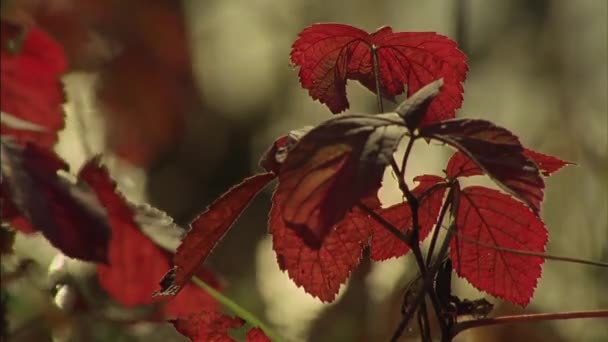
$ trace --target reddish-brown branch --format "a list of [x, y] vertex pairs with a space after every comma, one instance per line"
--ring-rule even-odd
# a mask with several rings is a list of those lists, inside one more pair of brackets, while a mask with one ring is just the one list
[[552, 313], [532, 314], [528, 314], [479, 319], [462, 322], [458, 323], [452, 328], [451, 333], [452, 338], [465, 330], [478, 327], [502, 324], [522, 323], [531, 322], [553, 320], [581, 319], [584, 318], [608, 318], [608, 310], [596, 310], [592, 311], [582, 311], [568, 312]]

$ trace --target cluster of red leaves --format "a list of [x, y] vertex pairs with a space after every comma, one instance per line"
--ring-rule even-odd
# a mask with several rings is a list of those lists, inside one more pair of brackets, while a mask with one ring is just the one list
[[376, 56], [382, 95], [389, 100], [405, 91], [410, 96], [427, 84], [437, 79], [444, 78], [444, 90], [430, 103], [422, 125], [453, 118], [456, 110], [462, 105], [463, 91], [462, 83], [465, 79], [467, 70], [466, 58], [453, 41], [446, 37], [432, 32], [394, 32], [387, 26], [380, 28], [372, 34], [348, 25], [336, 24], [316, 24], [305, 28], [299, 35], [292, 48], [291, 61], [300, 68], [299, 75], [302, 86], [308, 90], [311, 97], [327, 105], [333, 113], [338, 113], [348, 108], [345, 88], [347, 79], [357, 80], [372, 92], [376, 92], [374, 52]]
[[[102, 288], [118, 303], [127, 308], [144, 305], [158, 308], [149, 319], [154, 321], [172, 318], [180, 331], [190, 324], [194, 335], [187, 335], [195, 341], [208, 341], [211, 335], [223, 341], [229, 341], [227, 326], [214, 323], [225, 319], [219, 312], [219, 303], [209, 295], [191, 283], [187, 284], [179, 295], [169, 300], [152, 296], [159, 280], [171, 265], [171, 253], [164, 250], [142, 231], [138, 216], [146, 208], [132, 205], [119, 193], [107, 170], [95, 158], [87, 162], [75, 176], [76, 181], [71, 180], [67, 164], [50, 149], [57, 140], [57, 132], [63, 125], [63, 92], [59, 78], [66, 68], [63, 50], [43, 31], [34, 27], [25, 32], [15, 26], [2, 22], [2, 64], [1, 76], [2, 143], [1, 184], [2, 220], [25, 235], [40, 232], [65, 255], [83, 260], [97, 263], [97, 277]], [[211, 273], [203, 268], [198, 268], [195, 275], [219, 289], [219, 283]], [[267, 341], [261, 330], [253, 328], [248, 335], [248, 341]], [[146, 213], [153, 218], [161, 211]], [[179, 229], [175, 224], [169, 229]]]
[[[255, 195], [274, 178], [278, 179], [269, 216], [269, 229], [279, 265], [297, 285], [324, 301], [331, 301], [361, 259], [363, 249], [369, 246], [374, 261], [406, 255], [410, 247], [387, 231], [380, 222], [361, 211], [358, 206], [364, 205], [405, 234], [412, 229], [412, 213], [407, 201], [382, 209], [376, 197], [384, 171], [402, 137], [409, 131], [411, 136], [442, 142], [459, 150], [450, 160], [445, 177], [426, 175], [414, 178], [419, 184], [412, 192], [418, 199], [419, 239], [424, 239], [437, 223], [440, 210], [445, 204], [455, 208], [456, 238], [450, 243], [450, 255], [457, 273], [481, 290], [524, 306], [530, 301], [541, 271], [542, 257], [509, 253], [514, 250], [543, 253], [547, 242], [546, 228], [538, 215], [543, 197], [544, 183], [541, 175], [548, 176], [568, 163], [524, 148], [517, 137], [506, 129], [483, 120], [452, 120], [462, 101], [462, 86], [467, 70], [465, 58], [452, 40], [434, 33], [395, 33], [387, 26], [370, 35], [352, 26], [334, 24], [315, 24], [303, 30], [294, 44], [291, 55], [292, 62], [299, 67], [300, 81], [313, 98], [325, 103], [335, 114], [348, 107], [345, 90], [346, 79], [356, 79], [372, 91], [376, 91], [375, 68], [383, 96], [390, 99], [406, 90], [409, 97], [428, 84], [440, 78], [441, 91], [407, 105], [422, 119], [409, 122], [406, 114], [344, 115], [328, 120], [305, 134], [279, 138], [262, 159], [261, 164], [268, 172], [251, 177], [227, 192], [198, 217], [176, 253], [174, 269], [167, 275], [161, 293], [174, 295], [201, 266], [213, 248]], [[444, 203], [447, 189], [460, 189], [457, 178], [487, 174], [508, 194], [484, 187], [467, 187], [450, 196], [452, 203]]]
[[[279, 138], [260, 161], [267, 172], [249, 177], [220, 197], [194, 221], [172, 260], [175, 267], [161, 279], [161, 294], [178, 295], [161, 305], [160, 317], [173, 317], [176, 329], [194, 340], [229, 340], [227, 329], [242, 326], [243, 320], [217, 313], [217, 303], [191, 285], [190, 277], [206, 273], [202, 263], [255, 196], [274, 179], [279, 179], [268, 220], [279, 267], [288, 273], [295, 283], [323, 301], [331, 301], [359, 262], [364, 248], [369, 247], [374, 261], [407, 255], [410, 247], [385, 230], [382, 223], [362, 210], [371, 210], [404, 234], [412, 229], [413, 214], [407, 201], [382, 209], [377, 194], [383, 174], [403, 136], [440, 141], [459, 150], [448, 162], [445, 177], [427, 175], [414, 178], [418, 185], [412, 191], [418, 200], [419, 239], [423, 240], [436, 225], [442, 206], [452, 206], [457, 232], [450, 244], [450, 256], [458, 274], [483, 291], [524, 306], [530, 301], [541, 273], [542, 257], [508, 252], [514, 250], [543, 253], [547, 242], [547, 231], [539, 216], [544, 187], [543, 176], [548, 176], [568, 163], [523, 147], [517, 136], [485, 120], [452, 120], [462, 101], [462, 86], [467, 70], [465, 58], [450, 39], [433, 33], [395, 33], [387, 26], [370, 35], [349, 25], [317, 24], [302, 30], [292, 49], [291, 61], [300, 68], [301, 85], [335, 113], [348, 108], [345, 90], [346, 79], [354, 79], [376, 92], [376, 73], [382, 96], [391, 99], [406, 90], [408, 97], [417, 99], [408, 105], [416, 118], [400, 112], [375, 115], [340, 115], [312, 129]], [[10, 120], [2, 119], [2, 201], [2, 218], [24, 232], [41, 231], [49, 241], [69, 256], [97, 262], [99, 282], [116, 301], [126, 306], [153, 304], [161, 299], [151, 297], [157, 281], [171, 265], [170, 256], [142, 232], [135, 216], [138, 209], [123, 199], [105, 169], [95, 159], [85, 164], [74, 183], [57, 174], [68, 171], [64, 162], [49, 150], [63, 121], [57, 120], [62, 100], [58, 77], [66, 68], [60, 48], [41, 31], [33, 28], [23, 38], [23, 47], [16, 54], [8, 47], [19, 30], [5, 24], [9, 36], [2, 35], [2, 55], [9, 60], [9, 67], [2, 69], [2, 111], [10, 113]], [[474, 185], [460, 190], [458, 178], [484, 174], [490, 177], [507, 193]], [[259, 329], [251, 329], [247, 338], [253, 342], [267, 339]], [[416, 98], [431, 83], [439, 79], [427, 97]], [[444, 204], [447, 190], [452, 201]]]

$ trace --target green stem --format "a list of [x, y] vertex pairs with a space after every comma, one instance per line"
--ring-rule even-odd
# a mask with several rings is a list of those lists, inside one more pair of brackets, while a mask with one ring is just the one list
[[212, 297], [222, 304], [231, 311], [252, 326], [261, 328], [272, 341], [281, 341], [285, 340], [281, 337], [252, 313], [238, 304], [234, 301], [196, 277], [192, 277], [192, 282], [205, 291]]

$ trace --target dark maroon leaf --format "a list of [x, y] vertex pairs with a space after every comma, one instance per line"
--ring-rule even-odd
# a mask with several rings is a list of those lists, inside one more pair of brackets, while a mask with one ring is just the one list
[[537, 165], [524, 154], [524, 150], [518, 138], [509, 131], [484, 120], [461, 119], [445, 121], [424, 127], [419, 131], [422, 137], [436, 139], [457, 148], [478, 165], [489, 176], [495, 180], [498, 185], [521, 200], [538, 213], [540, 209], [540, 204], [543, 198], [544, 183]]
[[285, 222], [291, 228], [312, 248], [320, 248], [323, 240], [333, 226], [342, 220], [348, 211], [363, 198], [376, 193], [379, 187], [385, 167], [389, 162], [398, 143], [406, 131], [402, 119], [393, 113], [373, 116], [367, 115], [344, 115], [327, 121], [312, 130], [301, 139], [289, 153], [281, 169], [276, 194], [283, 198], [281, 211]]
[[572, 165], [574, 163], [561, 160], [553, 156], [547, 155], [528, 149], [524, 149], [524, 154], [536, 163], [542, 172], [544, 176], [549, 176], [555, 172], [568, 165]]
[[3, 140], [1, 144], [2, 148], [2, 178], [6, 185], [11, 201], [20, 214], [33, 228], [39, 231], [56, 247], [68, 256], [88, 261], [107, 262], [107, 251], [110, 235], [106, 213], [93, 192], [87, 185], [80, 182], [76, 184], [58, 174], [58, 171], [68, 171], [68, 165], [52, 152], [30, 144], [20, 147]]

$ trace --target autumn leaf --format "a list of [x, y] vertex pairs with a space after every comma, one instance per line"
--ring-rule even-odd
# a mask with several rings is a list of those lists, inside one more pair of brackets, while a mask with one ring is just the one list
[[201, 311], [201, 312], [171, 321], [177, 331], [194, 342], [234, 342], [235, 340], [228, 336], [228, 330], [241, 327], [245, 322], [239, 317], [233, 317], [214, 311]]
[[[168, 252], [163, 251], [151, 237], [146, 234], [142, 228], [143, 224], [165, 225], [167, 229], [180, 229], [165, 215], [157, 209], [133, 205], [127, 202], [117, 190], [105, 167], [99, 166], [98, 159], [93, 159], [86, 164], [79, 173], [79, 177], [91, 185], [108, 211], [112, 233], [112, 237], [109, 248], [109, 265], [97, 264], [97, 276], [102, 287], [111, 295], [114, 300], [127, 307], [150, 304], [164, 300], [153, 297], [153, 292], [157, 287], [158, 281], [170, 267], [170, 257]], [[218, 302], [201, 289], [192, 284], [187, 284], [179, 295], [165, 302], [162, 308], [163, 317], [182, 317], [199, 311], [203, 308], [209, 310], [217, 308]], [[201, 269], [198, 274], [203, 279], [219, 289], [219, 284], [213, 275], [205, 269]], [[148, 227], [148, 233], [157, 233], [160, 229], [152, 230]]]
[[[193, 283], [189, 281], [177, 295], [168, 299], [161, 297], [153, 297], [158, 301], [164, 301], [165, 303], [162, 309], [163, 316], [167, 318], [179, 318], [186, 317], [204, 310], [211, 311], [219, 309], [219, 302], [205, 291]], [[206, 268], [203, 268], [195, 275], [201, 280], [215, 289], [221, 292], [222, 288], [218, 280], [214, 274]]]
[[399, 141], [406, 131], [402, 119], [395, 114], [371, 115], [343, 115], [327, 121], [312, 130], [301, 139], [289, 153], [281, 168], [276, 194], [283, 199], [280, 203], [283, 219], [289, 228], [294, 229], [301, 238], [312, 248], [320, 248], [324, 239], [334, 225], [341, 221], [349, 210], [363, 198], [376, 193], [379, 188], [385, 167], [390, 161]]
[[173, 260], [175, 265], [173, 269], [162, 278], [159, 294], [164, 295], [175, 295], [202, 266], [204, 261], [219, 241], [227, 232], [255, 195], [265, 187], [276, 176], [271, 173], [263, 173], [248, 178], [229, 190], [213, 203], [198, 217], [191, 224], [191, 228], [178, 248]]
[[256, 327], [249, 330], [246, 335], [246, 342], [272, 342], [269, 337], [266, 336], [262, 329]]
[[[483, 171], [474, 162], [461, 152], [456, 152], [449, 160], [446, 172], [448, 176], [452, 178], [479, 175], [483, 174]], [[530, 159], [536, 163], [543, 176], [548, 177], [565, 166], [573, 164], [573, 163], [561, 160], [556, 157], [543, 154], [526, 148], [523, 153]]]
[[561, 160], [559, 158], [552, 156], [543, 154], [527, 148], [523, 150], [525, 155], [536, 163], [544, 176], [549, 176], [559, 170], [565, 166], [569, 165], [573, 165], [574, 163]]
[[127, 307], [152, 303], [152, 294], [156, 288], [158, 281], [169, 268], [169, 261], [165, 253], [161, 250], [146, 236], [139, 229], [134, 219], [134, 213], [123, 197], [116, 192], [116, 188], [105, 167], [99, 166], [97, 159], [93, 159], [84, 166], [79, 173], [79, 177], [92, 187], [108, 213], [112, 234], [108, 254], [108, 265], [97, 264], [97, 273], [100, 284], [116, 301]]
[[32, 142], [44, 147], [52, 147], [57, 140], [57, 132], [64, 127], [64, 116], [62, 106], [64, 99], [63, 87], [59, 77], [66, 71], [67, 65], [62, 48], [44, 32], [35, 26], [25, 30], [3, 21], [1, 25], [0, 46], [0, 56], [2, 60], [2, 67], [0, 71], [0, 110], [16, 118], [42, 128], [44, 130], [18, 129], [5, 124], [4, 119], [1, 127], [3, 136], [10, 136], [20, 143]]
[[484, 174], [480, 167], [463, 153], [457, 150], [450, 158], [446, 169], [446, 173], [448, 177], [453, 178], [480, 175]]
[[106, 212], [91, 189], [81, 182], [75, 183], [58, 174], [59, 171], [68, 172], [68, 165], [51, 151], [29, 144], [22, 147], [2, 139], [2, 160], [1, 158], [3, 197], [7, 197], [8, 209], [13, 213], [2, 212], [3, 218], [8, 215], [15, 228], [19, 228], [27, 232], [33, 229], [39, 231], [57, 248], [68, 256], [88, 261], [107, 262], [107, 251], [110, 235]]
[[[426, 191], [430, 191], [419, 203], [418, 217], [419, 223], [419, 240], [422, 241], [432, 229], [437, 220], [438, 215], [443, 202], [446, 188], [442, 186], [430, 189], [444, 180], [441, 177], [429, 175], [417, 176], [414, 180], [421, 183], [412, 190], [415, 196], [419, 196]], [[373, 260], [380, 261], [395, 257], [399, 257], [408, 253], [410, 249], [408, 245], [397, 238], [379, 223], [372, 220], [371, 225], [373, 229], [373, 237], [370, 244], [371, 248], [370, 256]], [[402, 202], [391, 206], [387, 208], [379, 209], [376, 212], [400, 231], [406, 233], [411, 230], [412, 224], [412, 215], [410, 207], [407, 202]]]
[[269, 216], [269, 231], [273, 239], [273, 248], [276, 253], [280, 269], [287, 272], [296, 285], [303, 287], [305, 291], [325, 302], [333, 301], [341, 286], [348, 278], [360, 261], [363, 249], [368, 243], [371, 236], [370, 218], [357, 210], [350, 213], [337, 225], [331, 229], [318, 248], [314, 248], [305, 243], [296, 232], [288, 227], [283, 219], [282, 204], [285, 200], [286, 194], [275, 191], [272, 200], [273, 204]]
[[304, 29], [298, 36], [292, 47], [291, 58], [292, 63], [300, 68], [299, 75], [302, 86], [308, 90], [311, 97], [327, 105], [333, 114], [341, 112], [349, 107], [345, 87], [348, 79], [356, 80], [372, 91], [376, 92], [372, 48], [377, 52], [380, 81], [383, 96], [389, 99], [406, 91], [408, 97], [427, 84], [442, 77], [445, 83], [441, 93], [433, 100], [422, 123], [427, 124], [454, 117], [456, 109], [461, 106], [463, 89], [462, 85], [467, 71], [466, 58], [453, 41], [446, 37], [432, 32], [394, 32], [387, 25], [370, 34], [352, 26], [340, 24], [314, 24]]
[[458, 274], [466, 279], [475, 287], [490, 294], [520, 305], [525, 306], [530, 302], [541, 274], [541, 266], [544, 261], [542, 257], [515, 254], [499, 250], [491, 247], [522, 250], [540, 253], [544, 252], [548, 238], [547, 231], [543, 222], [528, 208], [508, 195], [495, 190], [477, 186], [464, 188], [460, 193], [459, 204], [456, 221], [457, 233], [450, 245], [450, 257]]
[[[538, 213], [543, 197], [544, 183], [537, 165], [524, 154], [524, 149], [517, 137], [505, 128], [499, 127], [485, 120], [467, 119], [445, 121], [425, 127], [420, 130], [420, 136], [435, 139], [450, 145], [458, 149], [474, 162], [490, 177], [506, 191], [512, 194]], [[475, 170], [469, 170], [469, 166], [460, 165], [459, 167], [455, 160], [452, 166], [448, 166], [449, 172], [474, 174]], [[466, 166], [467, 169], [461, 169]]]

